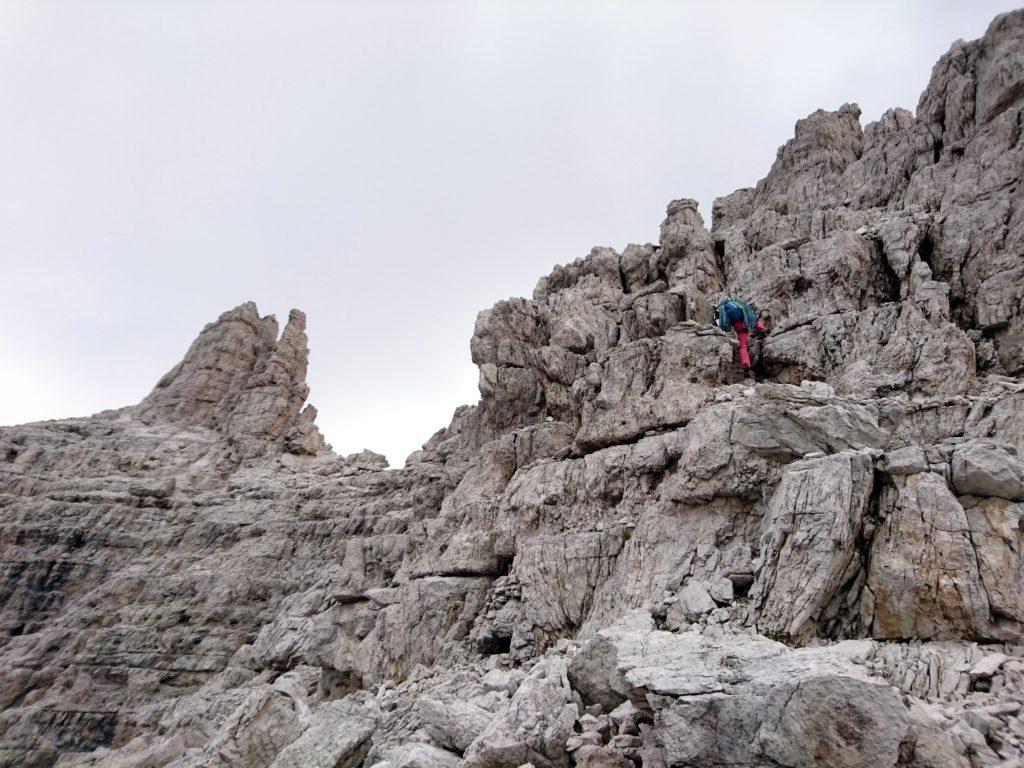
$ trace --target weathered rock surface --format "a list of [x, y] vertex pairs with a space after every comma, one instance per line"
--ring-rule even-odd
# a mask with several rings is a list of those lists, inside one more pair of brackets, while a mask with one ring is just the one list
[[[655, 630], [647, 617], [603, 630], [598, 635], [615, 648], [612, 669], [620, 675], [635, 707], [650, 709], [661, 744], [649, 745], [666, 765], [761, 764], [895, 765], [910, 723], [907, 711], [897, 691], [883, 681], [872, 679], [854, 661], [864, 653], [860, 646], [791, 650], [781, 643], [742, 634], [715, 639], [696, 632], [677, 634]], [[595, 638], [582, 649], [577, 659], [601, 648], [602, 641]]]
[[255, 304], [250, 302], [226, 313], [205, 328], [181, 361], [158, 382], [153, 392], [136, 407], [133, 414], [145, 423], [162, 422], [208, 426], [231, 437], [244, 458], [283, 447], [293, 453], [314, 454], [327, 448], [314, 425], [316, 410], [310, 405], [303, 409], [309, 390], [305, 382], [308, 358], [305, 314], [293, 309], [283, 333], [277, 338], [277, 322], [273, 316], [259, 317]]
[[[1024, 206], [1021, 179], [1024, 162], [1024, 11], [999, 16], [981, 40], [956, 43], [936, 66], [915, 114], [896, 108], [863, 128], [854, 104], [801, 119], [764, 180], [716, 201], [709, 231], [692, 199], [671, 201], [657, 243], [600, 249], [541, 278], [532, 296], [500, 302], [477, 317], [470, 350], [480, 372], [480, 395], [397, 470], [371, 451], [339, 458], [322, 442], [308, 397], [305, 317], [293, 310], [284, 329], [246, 303], [206, 327], [178, 364], [139, 405], [94, 416], [0, 428], [0, 766], [250, 766], [503, 767], [624, 766], [1010, 766], [1024, 754]], [[711, 325], [713, 302], [730, 293], [754, 302], [770, 331], [752, 344], [756, 383], [737, 371], [733, 339]]]

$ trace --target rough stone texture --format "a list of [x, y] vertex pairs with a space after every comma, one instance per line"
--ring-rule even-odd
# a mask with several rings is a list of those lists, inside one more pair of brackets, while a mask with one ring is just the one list
[[978, 555], [973, 546], [966, 514], [941, 476], [928, 472], [901, 478], [891, 490], [883, 491], [884, 522], [873, 538], [867, 584], [874, 607], [872, 629], [875, 637], [939, 639], [987, 635], [986, 626], [990, 614], [987, 595], [980, 574]]
[[[937, 64], [915, 113], [896, 108], [862, 128], [855, 104], [801, 119], [764, 180], [715, 201], [710, 231], [691, 199], [670, 202], [656, 243], [599, 249], [542, 277], [531, 297], [506, 300], [479, 314], [469, 347], [479, 369], [480, 403], [464, 407], [398, 470], [370, 451], [340, 458], [322, 442], [308, 398], [305, 318], [295, 310], [279, 336], [277, 322], [247, 303], [219, 317], [140, 404], [96, 416], [0, 428], [0, 767], [415, 766], [902, 766], [912, 768], [1010, 765], [1024, 753], [1024, 379], [1024, 206], [1021, 201], [1024, 11], [998, 17], [981, 40], [956, 43]], [[754, 379], [739, 374], [733, 339], [712, 325], [712, 304], [727, 293], [750, 299], [769, 326], [765, 339], [751, 339]]]
[[952, 482], [957, 493], [965, 495], [994, 496], [1016, 501], [1024, 501], [1024, 458], [1017, 456], [1014, 448], [986, 440], [973, 440], [957, 446], [952, 458]]
[[510, 700], [508, 708], [489, 725], [465, 751], [465, 765], [475, 768], [516, 768], [530, 761], [537, 767], [567, 765], [566, 741], [579, 714], [577, 707], [571, 700], [571, 690], [567, 679], [565, 662], [560, 659], [548, 659], [536, 666], [524, 680]]
[[873, 486], [872, 458], [864, 453], [845, 452], [794, 463], [788, 467], [768, 505], [761, 548], [764, 562], [752, 593], [754, 604], [759, 612], [759, 628], [774, 635], [795, 638], [814, 633], [814, 622], [820, 619], [829, 600], [860, 566], [858, 545]]
[[283, 332], [277, 339], [277, 320], [272, 316], [260, 318], [255, 304], [249, 302], [227, 312], [204, 329], [179, 364], [160, 379], [155, 388], [135, 409], [136, 418], [147, 423], [162, 421], [187, 425], [203, 425], [219, 430], [233, 439], [244, 457], [267, 451], [266, 442], [296, 453], [314, 454], [327, 448], [313, 423], [317, 411], [310, 405], [303, 409], [309, 390], [305, 382], [308, 358], [305, 314], [293, 309]]
[[[898, 693], [886, 683], [871, 679], [853, 662], [860, 650], [843, 648], [789, 650], [785, 645], [762, 638], [739, 635], [725, 639], [713, 639], [694, 632], [675, 634], [654, 630], [645, 620], [620, 623], [598, 633], [613, 644], [616, 656], [614, 666], [627, 686], [632, 704], [651, 709], [655, 726], [661, 733], [661, 745], [666, 765], [761, 764], [895, 765], [910, 720]], [[592, 640], [579, 654], [585, 657], [595, 646]]]

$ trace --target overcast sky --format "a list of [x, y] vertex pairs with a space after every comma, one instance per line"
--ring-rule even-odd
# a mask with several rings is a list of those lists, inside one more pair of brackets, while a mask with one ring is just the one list
[[866, 124], [892, 105], [914, 108], [935, 60], [958, 38], [976, 38], [1010, 2], [921, 0], [917, 2], [371, 2], [0, 2], [0, 424], [82, 415], [139, 401], [181, 356], [203, 325], [247, 299], [283, 321], [292, 306], [309, 315], [311, 401], [319, 408], [321, 429], [340, 454], [372, 447], [397, 464], [449, 420], [454, 407], [478, 398], [468, 344], [477, 311], [509, 296], [526, 295], [552, 266], [585, 255], [592, 246], [656, 241], [666, 202], [676, 197], [696, 197], [709, 225], [711, 200], [762, 178], [797, 119], [818, 108], [858, 102]]

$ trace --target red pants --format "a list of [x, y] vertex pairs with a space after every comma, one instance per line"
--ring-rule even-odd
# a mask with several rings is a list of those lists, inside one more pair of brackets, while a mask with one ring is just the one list
[[[738, 354], [739, 360], [740, 369], [749, 369], [751, 366], [747, 345], [748, 331], [745, 324], [741, 321], [737, 321], [733, 323], [733, 328], [736, 333], [739, 344]], [[755, 330], [767, 330], [759, 319], [755, 326]]]

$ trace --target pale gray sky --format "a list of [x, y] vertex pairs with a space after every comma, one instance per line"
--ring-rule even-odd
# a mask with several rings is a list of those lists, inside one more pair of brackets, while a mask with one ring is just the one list
[[430, 2], [0, 2], [0, 424], [87, 414], [138, 401], [179, 358], [204, 324], [246, 299], [282, 320], [293, 305], [309, 314], [311, 401], [319, 408], [321, 429], [341, 454], [372, 447], [398, 463], [478, 393], [468, 345], [476, 312], [509, 295], [529, 295], [540, 275], [601, 245], [655, 241], [667, 201], [695, 196], [709, 224], [711, 200], [763, 177], [797, 119], [818, 108], [858, 102], [868, 123], [892, 105], [914, 108], [934, 62], [956, 38], [976, 38], [1010, 2], [933, 0], [913, 2]]

